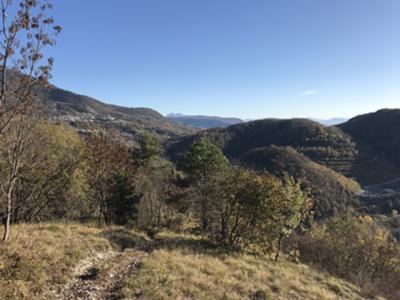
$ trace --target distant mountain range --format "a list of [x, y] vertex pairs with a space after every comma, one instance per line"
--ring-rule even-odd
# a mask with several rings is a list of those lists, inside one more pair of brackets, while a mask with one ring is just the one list
[[226, 127], [232, 125], [243, 123], [244, 121], [238, 118], [226, 118], [214, 116], [190, 115], [176, 114], [172, 113], [165, 116], [174, 123], [202, 129], [207, 129], [219, 127]]
[[340, 124], [344, 123], [348, 121], [348, 119], [344, 118], [336, 118], [326, 119], [310, 118], [310, 119], [319, 123], [326, 126], [331, 126]]
[[[222, 127], [222, 128], [246, 122], [253, 121], [250, 119], [245, 120], [238, 118], [233, 117], [229, 118], [215, 116], [195, 115], [186, 115], [178, 113], [171, 113], [166, 116], [166, 118], [175, 123], [201, 129], [209, 129], [218, 127]], [[320, 119], [316, 118], [308, 118], [325, 126], [331, 126], [340, 124], [345, 122], [349, 119], [343, 118]]]

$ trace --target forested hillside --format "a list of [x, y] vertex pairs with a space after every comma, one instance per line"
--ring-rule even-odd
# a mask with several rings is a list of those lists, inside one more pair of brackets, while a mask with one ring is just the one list
[[221, 147], [228, 157], [239, 161], [241, 156], [247, 152], [255, 149], [273, 145], [284, 147], [288, 146], [303, 154], [311, 160], [357, 181], [362, 185], [374, 185], [394, 180], [400, 177], [400, 171], [398, 158], [399, 142], [398, 135], [400, 123], [400, 115], [399, 110], [391, 110], [387, 109], [373, 113], [359, 116], [337, 126], [326, 127], [306, 119], [279, 120], [269, 119], [256, 121], [235, 125], [225, 128], [213, 129], [178, 139], [168, 144], [168, 154], [174, 159], [180, 155], [192, 142], [202, 136], [206, 137]]
[[345, 123], [338, 126], [342, 131], [350, 135], [356, 144], [359, 151], [358, 159], [353, 165], [350, 172], [351, 175], [359, 179], [360, 182], [366, 185], [370, 185], [377, 184], [396, 179], [400, 177], [400, 158], [398, 154], [400, 150], [400, 140], [399, 136], [400, 128], [400, 110], [396, 109], [384, 109], [377, 112], [359, 116], [352, 119]]
[[195, 132], [194, 129], [170, 121], [154, 110], [147, 108], [131, 108], [107, 104], [92, 98], [61, 89], [53, 86], [38, 88], [36, 97], [39, 103], [39, 109], [55, 121], [67, 123], [84, 133], [88, 131], [103, 129], [112, 130], [121, 137], [124, 142], [131, 143], [137, 143], [144, 134], [148, 133], [152, 134], [161, 140], [175, 137]]
[[225, 129], [213, 129], [176, 140], [167, 145], [167, 152], [174, 160], [180, 157], [191, 143], [201, 137], [207, 138], [221, 148], [226, 156], [232, 160], [249, 165], [253, 168], [270, 172], [281, 177], [285, 174], [292, 176], [297, 180], [303, 182], [304, 186], [310, 189], [322, 214], [330, 214], [334, 211], [341, 210], [348, 210], [348, 207], [355, 203], [355, 193], [361, 189], [353, 180], [343, 177], [349, 173], [352, 164], [358, 155], [358, 151], [355, 144], [350, 137], [334, 127], [327, 127], [306, 119], [279, 120], [275, 119], [267, 119], [231, 126]]
[[225, 129], [213, 129], [191, 136], [180, 139], [169, 145], [168, 150], [169, 155], [174, 158], [184, 151], [191, 142], [201, 136], [208, 138], [221, 148], [228, 157], [232, 159], [238, 159], [240, 156], [253, 149], [272, 145], [281, 146], [289, 146], [313, 160], [319, 163], [327, 166], [339, 172], [346, 173], [349, 169], [349, 162], [353, 161], [357, 154], [356, 146], [350, 137], [334, 127], [326, 127], [315, 122], [305, 119], [293, 119], [289, 120], [269, 119], [265, 119], [232, 126]]

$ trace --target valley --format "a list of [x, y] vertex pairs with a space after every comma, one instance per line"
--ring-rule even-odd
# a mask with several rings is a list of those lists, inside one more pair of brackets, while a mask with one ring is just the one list
[[0, 8], [0, 300], [341, 300], [400, 300], [400, 159], [399, 54], [400, 2], [365, 0], [327, 1], [247, 1], [212, 0], [191, 1], [1, 0]]
[[[155, 137], [164, 145], [167, 156], [176, 161], [196, 139], [205, 137], [221, 148], [226, 156], [232, 161], [247, 165], [257, 170], [269, 172], [281, 178], [287, 174], [303, 182], [304, 187], [310, 190], [317, 202], [318, 216], [340, 211], [345, 212], [349, 206], [357, 205], [358, 201], [373, 207], [369, 212], [382, 212], [386, 214], [399, 209], [400, 187], [400, 167], [396, 154], [400, 146], [394, 143], [389, 149], [381, 146], [392, 142], [400, 125], [400, 110], [383, 110], [366, 115], [358, 116], [336, 126], [325, 126], [307, 119], [270, 119], [242, 122], [237, 119], [226, 119], [227, 124], [222, 118], [195, 116], [198, 121], [202, 118], [211, 123], [200, 131], [191, 125], [174, 121], [187, 116], [177, 114], [166, 118], [155, 111], [147, 108], [127, 108], [106, 104], [94, 99], [51, 86], [38, 91], [37, 96], [39, 107], [46, 116], [59, 123], [67, 124], [78, 130], [80, 134], [84, 136], [96, 131], [103, 130], [112, 134], [123, 143], [137, 148], [142, 135], [149, 134]], [[229, 126], [229, 122], [240, 123]]]
[[[29, 138], [31, 151], [23, 158], [23, 162], [34, 161], [32, 172], [22, 172], [21, 194], [15, 194], [10, 241], [0, 245], [0, 299], [237, 299], [382, 299], [394, 299], [398, 296], [397, 261], [400, 233], [400, 167], [396, 152], [400, 146], [396, 140], [396, 128], [400, 128], [400, 110], [384, 110], [354, 118], [337, 126], [325, 126], [308, 119], [265, 119], [203, 129], [176, 123], [149, 108], [127, 108], [111, 105], [51, 86], [36, 93], [35, 99], [41, 120]], [[341, 264], [347, 255], [352, 252], [346, 264]], [[369, 270], [376, 267], [376, 278]], [[344, 237], [344, 243], [332, 242]], [[369, 260], [369, 253], [374, 253], [374, 260]]]

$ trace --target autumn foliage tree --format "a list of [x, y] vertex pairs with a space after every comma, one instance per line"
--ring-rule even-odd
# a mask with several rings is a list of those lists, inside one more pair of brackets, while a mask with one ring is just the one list
[[[32, 103], [35, 89], [46, 84], [49, 78], [54, 59], [44, 57], [43, 50], [47, 47], [55, 44], [54, 36], [61, 32], [61, 27], [54, 24], [54, 19], [48, 14], [52, 7], [51, 2], [44, 0], [3, 0], [0, 2], [1, 8], [0, 41], [0, 139], [5, 139], [3, 135], [10, 135], [4, 143], [3, 147], [7, 147], [11, 169], [4, 184], [0, 188], [2, 192], [0, 200], [5, 208], [3, 215], [4, 230], [3, 241], [8, 240], [13, 206], [12, 198], [20, 176], [20, 161], [26, 150], [26, 141], [29, 137], [32, 123], [26, 121], [25, 115], [32, 114]], [[13, 128], [9, 129], [11, 123]]]
[[[35, 122], [29, 137], [26, 141], [24, 154], [18, 162], [19, 166], [19, 176], [13, 197], [12, 221], [15, 223], [22, 221], [35, 221], [44, 218], [59, 218], [68, 213], [67, 209], [72, 206], [70, 202], [74, 197], [68, 192], [75, 188], [82, 165], [84, 150], [84, 144], [75, 131], [63, 125], [56, 125], [50, 121], [40, 120], [30, 120], [29, 122]], [[12, 166], [7, 161], [4, 156], [10, 153], [3, 153], [1, 161], [3, 165], [2, 170], [12, 170]], [[10, 128], [14, 125], [10, 124]]]
[[[10, 211], [10, 222], [31, 221], [39, 220], [43, 217], [49, 218], [62, 217], [60, 208], [67, 208], [72, 197], [67, 196], [69, 191], [75, 183], [81, 164], [84, 150], [83, 143], [75, 131], [62, 125], [56, 125], [50, 121], [32, 119], [25, 115], [21, 115], [22, 120], [14, 120], [9, 124], [6, 133], [0, 141], [0, 195], [7, 198], [10, 202], [1, 202], [0, 209], [2, 213]], [[10, 203], [10, 208], [5, 207]]]
[[49, 13], [53, 7], [50, 1], [44, 0], [2, 0], [0, 3], [1, 7], [0, 44], [0, 132], [1, 135], [9, 124], [18, 114], [23, 113], [32, 105], [32, 100], [36, 88], [40, 87], [46, 84], [51, 75], [51, 71], [54, 61], [52, 57], [45, 58], [43, 52], [46, 47], [55, 45], [55, 36], [60, 33], [61, 27], [54, 24], [54, 20]]
[[86, 176], [89, 189], [89, 200], [96, 216], [98, 220], [98, 224], [111, 224], [113, 220], [113, 196], [115, 192], [114, 185], [120, 183], [121, 177], [124, 173], [128, 173], [132, 171], [132, 160], [129, 150], [124, 146], [114, 140], [111, 134], [98, 133], [90, 135], [86, 140], [87, 154], [87, 171]]

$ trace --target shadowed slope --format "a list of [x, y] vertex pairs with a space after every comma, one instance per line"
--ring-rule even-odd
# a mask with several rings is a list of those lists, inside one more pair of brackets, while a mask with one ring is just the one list
[[360, 190], [358, 183], [339, 174], [328, 168], [314, 162], [290, 147], [267, 146], [269, 147], [258, 148], [250, 151], [241, 157], [241, 161], [253, 168], [266, 171], [283, 179], [286, 174], [300, 181], [305, 188], [310, 191], [316, 202], [317, 214], [322, 215], [333, 214], [339, 211], [343, 212], [348, 211], [351, 205], [355, 204], [354, 199], [354, 193]]

